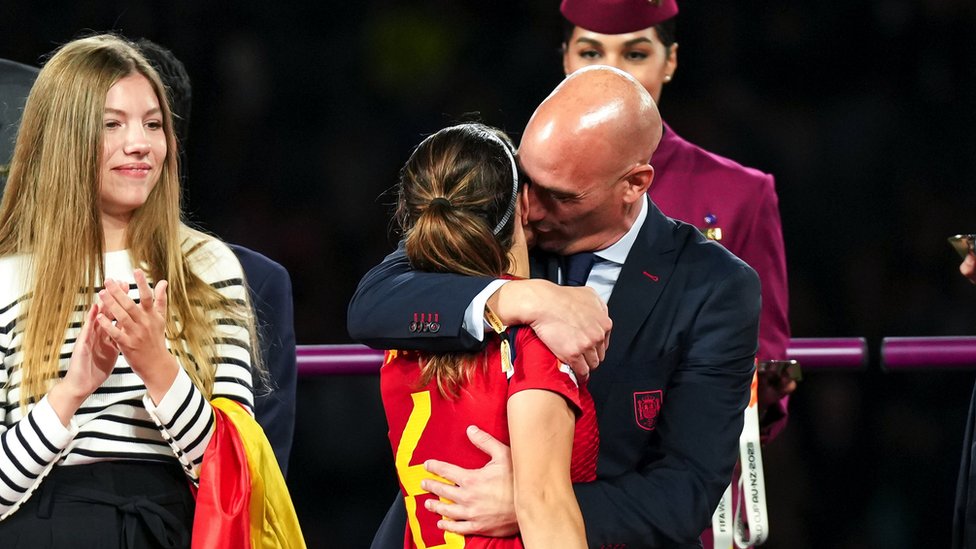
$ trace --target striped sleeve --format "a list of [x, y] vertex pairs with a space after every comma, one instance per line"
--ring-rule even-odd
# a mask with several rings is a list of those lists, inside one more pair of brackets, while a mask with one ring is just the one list
[[[213, 409], [203, 394], [193, 384], [188, 374], [181, 369], [170, 389], [158, 405], [154, 405], [148, 395], [144, 396], [143, 403], [160, 430], [163, 438], [172, 449], [192, 482], [198, 481], [200, 465], [214, 430]], [[247, 327], [214, 313], [209, 320], [216, 326], [217, 341], [214, 351], [216, 365], [213, 398], [224, 397], [242, 404], [253, 417], [254, 402], [251, 371], [250, 339]], [[197, 253], [198, 274], [216, 290], [232, 301], [246, 303], [248, 298], [240, 265], [233, 253], [222, 243], [211, 241]]]
[[[254, 397], [251, 361], [250, 335], [247, 328], [232, 320], [215, 316], [210, 319], [217, 327], [218, 341], [216, 347], [216, 368], [213, 398], [223, 397], [241, 404], [253, 417]], [[219, 292], [232, 301], [245, 304], [249, 299], [236, 257], [232, 255], [229, 259], [233, 261], [238, 270], [227, 278], [212, 284]]]
[[[148, 394], [143, 396], [143, 403], [159, 429], [164, 440], [171, 448], [190, 479], [196, 482], [204, 453], [213, 433], [214, 423], [212, 407], [203, 394], [195, 386], [186, 371], [180, 368], [173, 384], [158, 405], [154, 405]], [[247, 328], [222, 323], [217, 329], [221, 336], [217, 348], [217, 362], [213, 398], [222, 397], [241, 403], [253, 417], [253, 393], [251, 384], [250, 355]]]
[[4, 519], [19, 507], [33, 492], [55, 463], [61, 452], [76, 435], [78, 428], [73, 419], [66, 429], [45, 396], [37, 405], [33, 406], [24, 418], [10, 426], [0, 425], [0, 520]]
[[171, 386], [158, 405], [154, 405], [148, 394], [143, 396], [143, 403], [159, 430], [163, 439], [170, 447], [190, 478], [195, 482], [199, 475], [199, 466], [212, 434], [214, 425], [213, 410], [202, 393], [198, 390], [185, 370], [181, 368]]
[[[213, 398], [224, 397], [239, 403], [253, 416], [254, 399], [252, 382], [250, 335], [247, 327], [232, 319], [220, 316], [216, 311], [211, 311], [209, 320], [216, 328], [217, 342], [215, 349], [216, 368]], [[243, 270], [234, 252], [222, 242], [211, 238], [188, 255], [193, 259], [195, 273], [228, 300], [249, 309], [249, 296], [245, 286]]]

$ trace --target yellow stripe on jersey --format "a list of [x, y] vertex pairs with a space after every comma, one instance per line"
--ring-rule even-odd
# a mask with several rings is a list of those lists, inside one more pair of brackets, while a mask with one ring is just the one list
[[449, 483], [446, 479], [428, 472], [424, 468], [423, 463], [412, 465], [414, 451], [417, 447], [431, 416], [431, 400], [429, 391], [412, 393], [413, 407], [399, 442], [395, 458], [395, 465], [405, 492], [405, 505], [414, 542], [418, 549], [460, 549], [465, 546], [464, 536], [449, 532], [444, 532], [444, 544], [427, 547], [423, 539], [420, 522], [417, 516], [417, 496], [429, 493], [421, 488], [421, 480], [428, 479]]

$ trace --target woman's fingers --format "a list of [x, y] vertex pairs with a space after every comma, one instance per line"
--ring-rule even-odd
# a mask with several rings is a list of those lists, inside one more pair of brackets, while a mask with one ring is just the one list
[[160, 280], [156, 285], [154, 289], [154, 308], [155, 312], [165, 319], [167, 310], [168, 302], [167, 292], [168, 288], [168, 282], [165, 280]]
[[136, 269], [134, 272], [134, 276], [138, 291], [141, 308], [146, 311], [151, 310], [154, 302], [152, 289], [150, 287], [144, 273], [141, 269]]

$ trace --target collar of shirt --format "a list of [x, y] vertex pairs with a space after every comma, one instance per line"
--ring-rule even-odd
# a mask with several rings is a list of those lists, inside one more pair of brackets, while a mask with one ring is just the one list
[[[628, 254], [636, 240], [638, 234], [646, 219], [648, 210], [648, 199], [646, 194], [641, 204], [641, 209], [633, 224], [626, 234], [615, 243], [607, 248], [594, 253], [600, 260], [595, 263], [585, 285], [595, 290], [604, 302], [608, 302], [614, 286]], [[509, 281], [504, 279], [496, 279], [485, 287], [471, 302], [466, 308], [462, 328], [478, 341], [484, 341], [486, 322], [483, 317], [488, 298], [502, 285]]]
[[601, 260], [595, 263], [586, 281], [586, 285], [596, 291], [604, 302], [608, 302], [616, 282], [622, 270], [623, 265], [632, 247], [636, 241], [637, 236], [646, 219], [648, 208], [646, 195], [641, 203], [641, 210], [633, 225], [624, 236], [611, 246], [594, 254]]
[[646, 194], [641, 202], [641, 208], [639, 213], [633, 224], [628, 231], [616, 242], [603, 250], [596, 251], [595, 255], [602, 260], [612, 262], [619, 265], [623, 265], [636, 239], [638, 234], [646, 219], [648, 210], [647, 197]]

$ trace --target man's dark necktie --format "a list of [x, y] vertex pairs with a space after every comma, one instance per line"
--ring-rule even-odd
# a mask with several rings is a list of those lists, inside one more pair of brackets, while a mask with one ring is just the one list
[[563, 277], [563, 285], [570, 286], [584, 286], [588, 277], [590, 271], [595, 262], [596, 258], [595, 254], [591, 252], [583, 252], [563, 257], [562, 271]]

